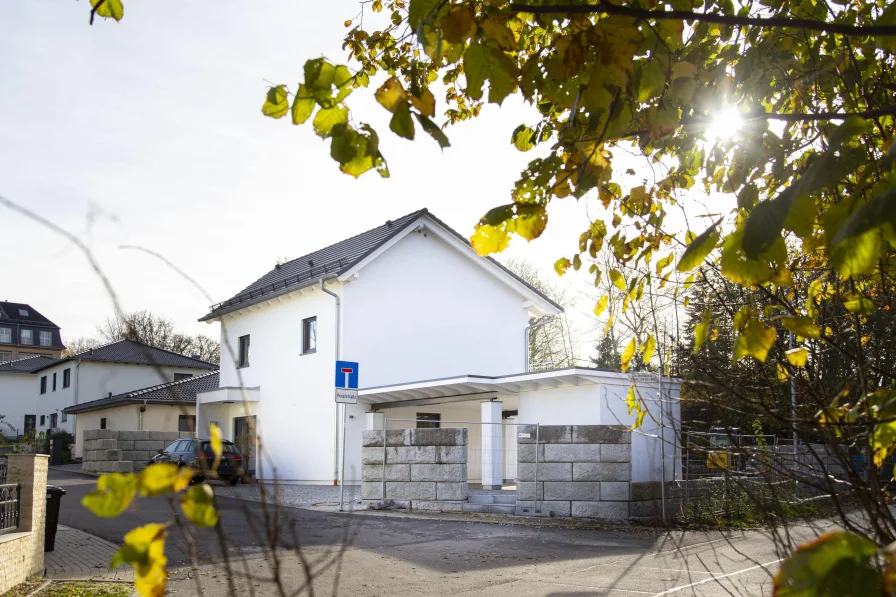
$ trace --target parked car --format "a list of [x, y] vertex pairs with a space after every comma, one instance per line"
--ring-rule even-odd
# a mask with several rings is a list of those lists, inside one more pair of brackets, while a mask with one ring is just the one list
[[[149, 463], [171, 462], [181, 466], [189, 466], [200, 471], [194, 478], [197, 483], [205, 480], [205, 474], [212, 466], [214, 462], [214, 454], [209, 439], [181, 439], [175, 441], [155, 455]], [[226, 440], [222, 442], [222, 457], [217, 469], [217, 478], [235, 485], [245, 473], [243, 466], [244, 459], [237, 446], [232, 442]]]

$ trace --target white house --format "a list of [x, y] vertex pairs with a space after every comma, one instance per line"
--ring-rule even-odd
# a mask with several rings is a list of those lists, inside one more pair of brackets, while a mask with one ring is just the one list
[[[30, 372], [31, 391], [27, 404], [33, 410], [27, 414], [37, 417], [37, 432], [59, 429], [73, 433], [75, 429], [74, 422], [63, 410], [68, 407], [138, 389], [187, 378], [214, 370], [217, 365], [129, 340], [122, 340], [51, 362]], [[0, 401], [6, 396], [7, 388], [0, 384]], [[80, 454], [80, 444], [76, 436], [76, 454]]]
[[36, 430], [37, 418], [35, 404], [34, 377], [33, 372], [57, 361], [57, 359], [50, 356], [30, 356], [19, 359], [0, 362], [0, 415], [3, 415], [5, 425], [0, 425], [0, 432], [7, 438], [16, 439]]
[[[256, 424], [266, 452], [255, 471], [258, 478], [285, 482], [331, 484], [339, 479], [340, 445], [345, 444], [345, 482], [360, 480], [361, 432], [365, 427], [382, 425], [372, 411], [389, 412], [389, 418], [417, 419], [419, 414], [439, 416], [442, 421], [470, 421], [472, 451], [478, 422], [500, 427], [501, 420], [595, 424], [629, 420], [623, 401], [629, 386], [625, 375], [582, 369], [528, 374], [527, 328], [532, 317], [555, 316], [563, 309], [492, 259], [478, 256], [463, 237], [424, 209], [278, 266], [229, 299], [214, 306], [200, 321], [222, 322], [222, 360], [219, 389], [197, 394], [197, 426], [201, 435], [214, 420], [229, 440]], [[334, 400], [334, 366], [337, 359], [360, 362], [360, 404], [347, 406], [346, 435], [340, 438], [340, 411]], [[471, 464], [470, 479], [488, 486], [500, 485], [506, 467], [501, 463], [489, 479]], [[478, 450], [505, 453], [499, 446], [516, 442], [499, 434]], [[390, 426], [414, 427], [417, 423], [393, 421]]]

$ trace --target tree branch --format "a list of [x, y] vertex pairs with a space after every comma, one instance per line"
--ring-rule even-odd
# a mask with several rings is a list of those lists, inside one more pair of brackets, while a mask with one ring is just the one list
[[[763, 112], [743, 113], [738, 115], [744, 122], [762, 120], [776, 120], [792, 122], [827, 120], [840, 120], [852, 117], [857, 117], [869, 119], [881, 116], [896, 114], [896, 103], [879, 108], [857, 112], [829, 112], [807, 113], [771, 113]], [[700, 117], [698, 118], [683, 118], [681, 124], [685, 125], [700, 124], [709, 124], [712, 119]], [[636, 131], [639, 133], [644, 131]]]
[[675, 20], [695, 21], [737, 26], [781, 27], [858, 36], [896, 36], [896, 25], [876, 25], [860, 26], [796, 18], [784, 18], [770, 17], [766, 18], [693, 12], [685, 10], [652, 10], [601, 2], [593, 4], [554, 5], [533, 5], [513, 3], [509, 7], [516, 12], [526, 12], [536, 14], [580, 14], [601, 13], [628, 16], [640, 19]]

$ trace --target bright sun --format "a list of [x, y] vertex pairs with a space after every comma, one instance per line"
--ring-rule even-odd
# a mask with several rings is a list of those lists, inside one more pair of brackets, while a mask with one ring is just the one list
[[744, 125], [743, 119], [738, 113], [735, 108], [729, 108], [714, 115], [711, 123], [706, 132], [706, 139], [716, 141], [730, 139], [736, 136], [742, 129]]

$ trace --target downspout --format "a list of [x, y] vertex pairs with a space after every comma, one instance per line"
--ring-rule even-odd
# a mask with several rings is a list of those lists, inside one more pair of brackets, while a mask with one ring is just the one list
[[[323, 277], [319, 281], [321, 291], [331, 296], [335, 299], [336, 315], [336, 361], [341, 357], [341, 347], [340, 343], [341, 329], [341, 301], [339, 295], [325, 288]], [[339, 473], [339, 450], [340, 444], [339, 405], [336, 403], [336, 413], [334, 425], [334, 486], [338, 485]]]
[[138, 430], [143, 430], [143, 415], [146, 409], [147, 401], [148, 400], [144, 399], [142, 405], [138, 410]]

